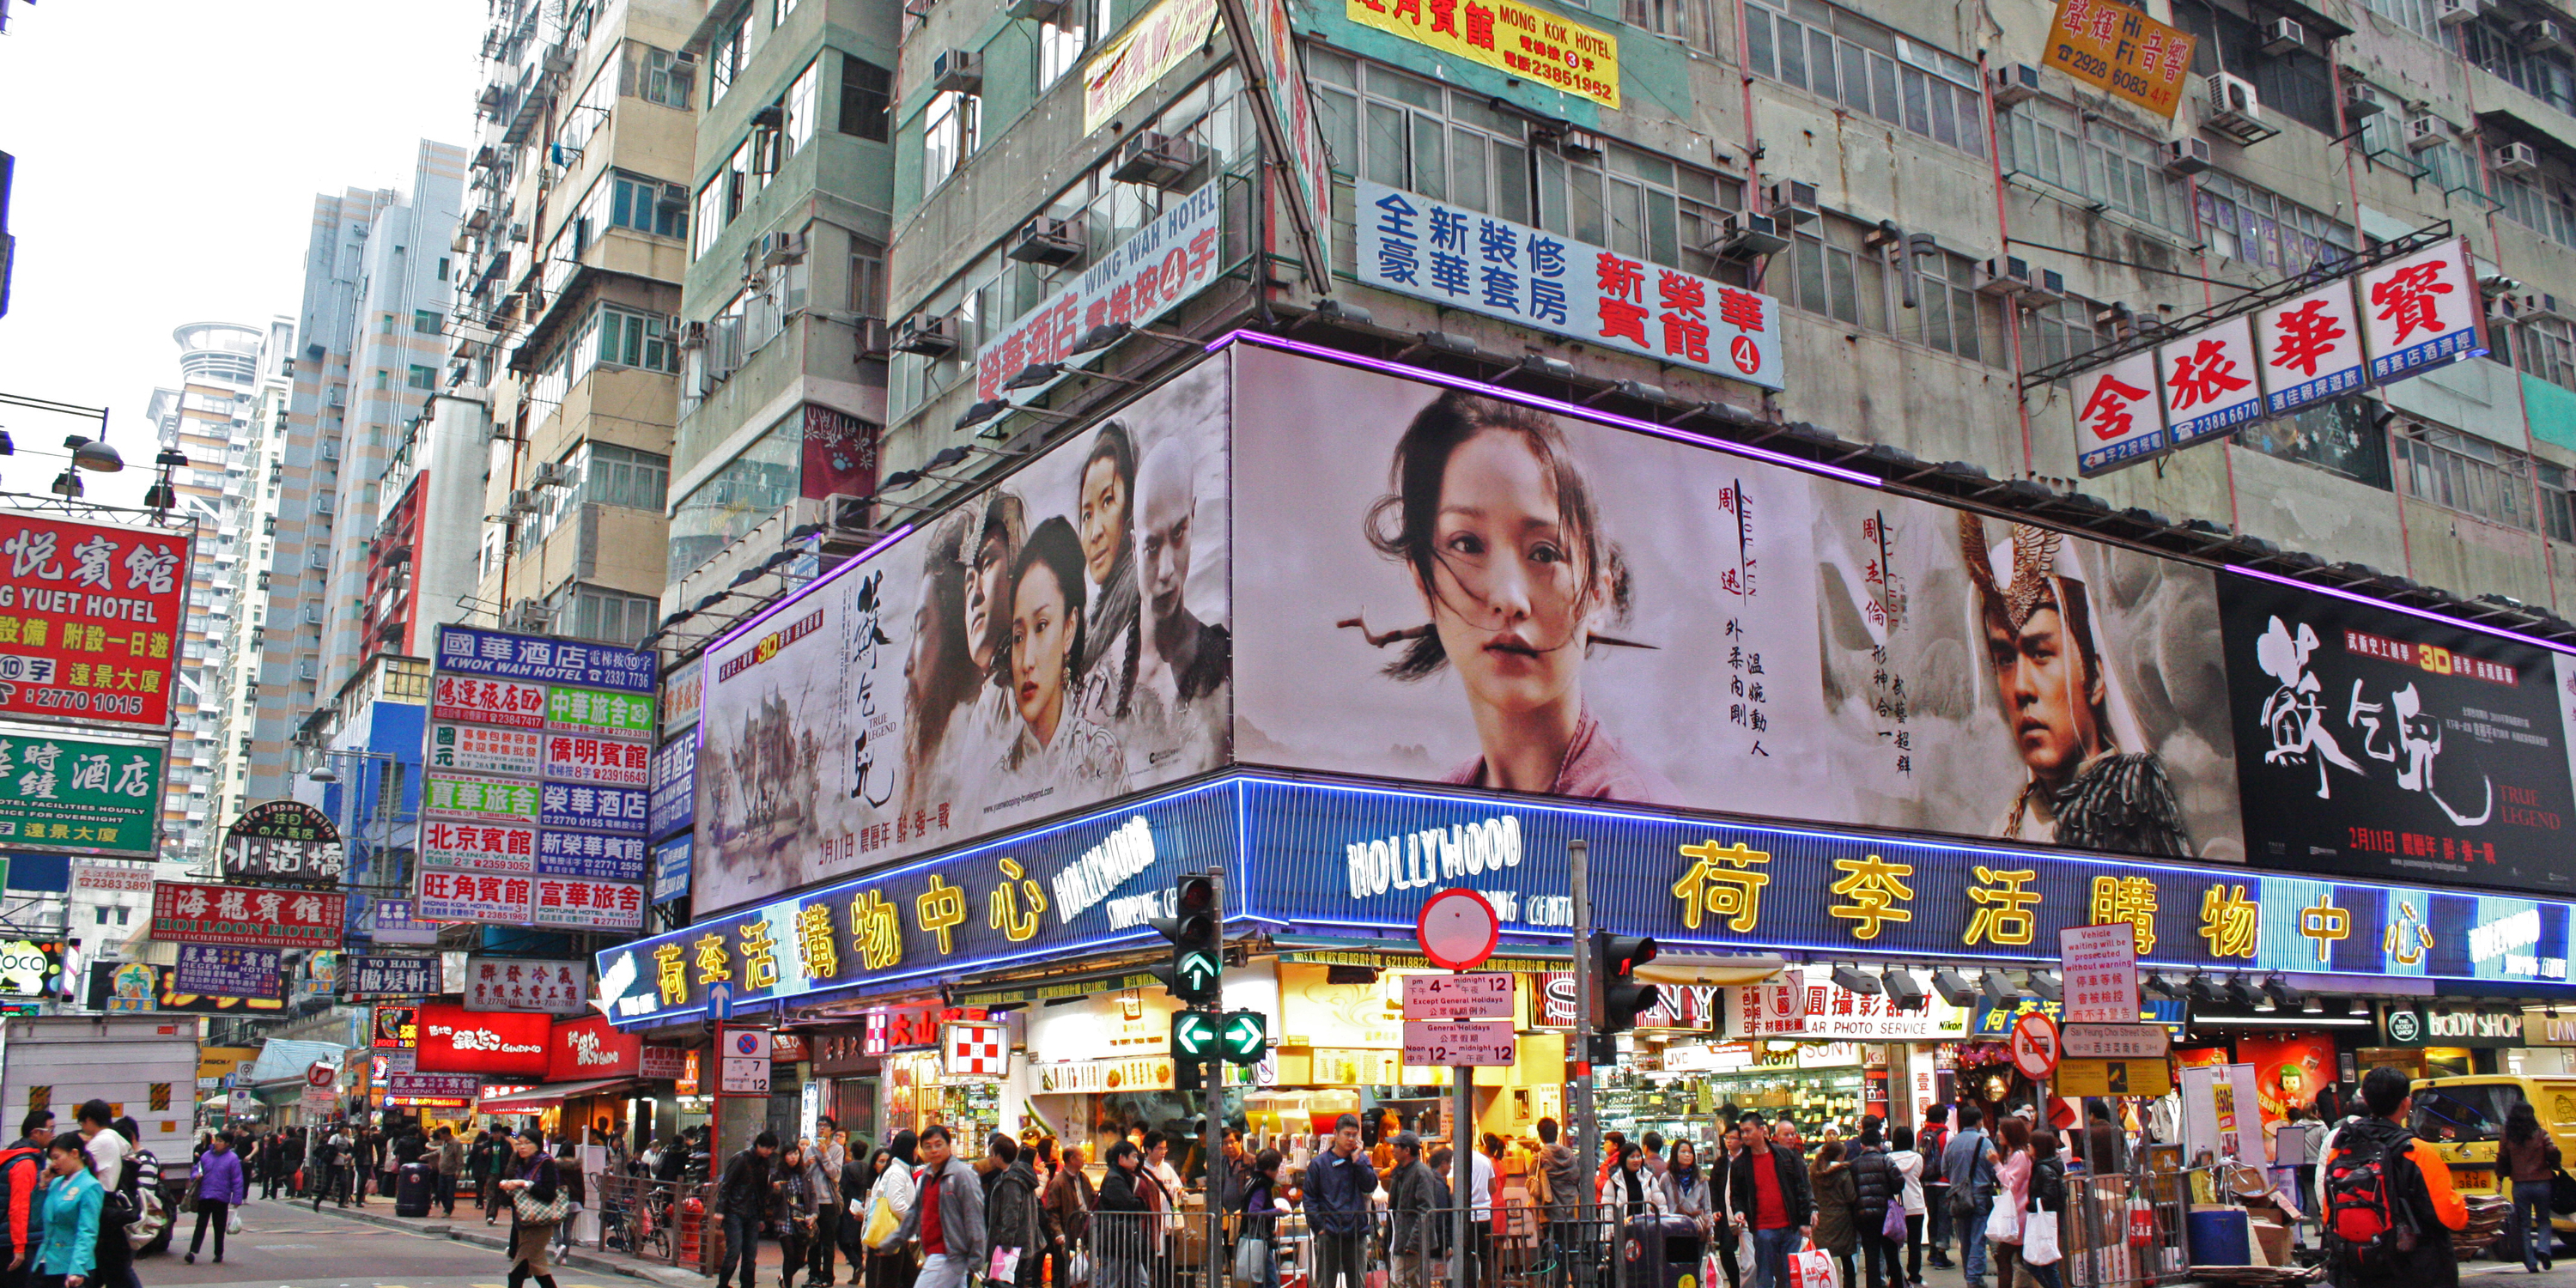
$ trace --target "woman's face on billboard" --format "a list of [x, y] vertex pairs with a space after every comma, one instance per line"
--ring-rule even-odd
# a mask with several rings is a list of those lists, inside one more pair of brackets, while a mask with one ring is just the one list
[[1578, 679], [1583, 642], [1583, 572], [1575, 563], [1550, 473], [1520, 434], [1485, 429], [1458, 445], [1445, 466], [1433, 532], [1436, 561], [1427, 601], [1444, 652], [1461, 677], [1473, 703], [1506, 711], [1526, 711], [1563, 700]]
[[1062, 715], [1068, 652], [1073, 628], [1065, 592], [1052, 568], [1039, 561], [1030, 565], [1018, 582], [1011, 632], [1014, 696], [1019, 713], [1042, 743], [1050, 742]]
[[1115, 558], [1129, 528], [1126, 491], [1115, 462], [1105, 456], [1089, 462], [1079, 484], [1078, 520], [1086, 573], [1095, 584], [1104, 584], [1115, 564]]

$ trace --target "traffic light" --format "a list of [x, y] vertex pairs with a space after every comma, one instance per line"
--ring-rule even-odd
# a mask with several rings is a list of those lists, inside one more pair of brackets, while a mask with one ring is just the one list
[[1256, 1064], [1266, 1055], [1268, 1044], [1266, 1017], [1258, 1011], [1240, 1010], [1226, 1012], [1218, 1017], [1218, 1041], [1222, 1059], [1239, 1064]]
[[1170, 1052], [1177, 1061], [1198, 1062], [1219, 1058], [1219, 1016], [1201, 1012], [1181, 1011], [1172, 1015]]
[[1173, 916], [1149, 918], [1149, 924], [1173, 943], [1172, 963], [1151, 968], [1175, 999], [1191, 1006], [1220, 1000], [1223, 963], [1221, 919], [1216, 878], [1204, 873], [1183, 874], [1176, 883]]
[[1600, 982], [1602, 1004], [1597, 1030], [1606, 1035], [1633, 1029], [1639, 1014], [1656, 1006], [1660, 997], [1656, 986], [1635, 982], [1634, 971], [1657, 957], [1656, 941], [1648, 937], [1618, 936], [1596, 931], [1592, 942], [1594, 975]]

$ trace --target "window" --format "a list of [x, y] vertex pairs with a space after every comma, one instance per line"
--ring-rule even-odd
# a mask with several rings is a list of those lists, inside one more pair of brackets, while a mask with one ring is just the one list
[[862, 316], [886, 317], [886, 266], [883, 248], [865, 241], [855, 241], [852, 258], [849, 291], [850, 310]]
[[2576, 116], [2576, 58], [2561, 50], [2531, 48], [2516, 32], [2517, 23], [2506, 15], [2488, 11], [2462, 27], [2462, 50], [2469, 60], [2563, 112]]
[[431, 390], [435, 388], [435, 369], [429, 366], [417, 365], [409, 365], [407, 383], [409, 388], [420, 390]]
[[814, 134], [818, 69], [820, 58], [808, 65], [791, 85], [783, 98], [783, 119], [777, 151], [778, 162], [782, 164], [807, 145]]
[[773, 0], [772, 26], [783, 25], [787, 19], [798, 7], [799, 0]]
[[2576, 389], [2576, 324], [2562, 318], [2534, 316], [2528, 319], [2519, 327], [2515, 347], [2521, 369], [2532, 375], [2570, 389]]
[[415, 310], [413, 318], [413, 331], [418, 334], [437, 335], [443, 331], [443, 315], [433, 310]]
[[1076, 66], [1086, 45], [1086, 34], [1078, 18], [1073, 18], [1068, 5], [1065, 22], [1040, 21], [1035, 41], [1036, 72], [1035, 83], [1042, 91]]
[[661, 106], [684, 110], [689, 109], [694, 72], [690, 66], [679, 63], [671, 51], [647, 46], [643, 48], [640, 98]]
[[837, 132], [881, 143], [887, 141], [891, 75], [887, 69], [854, 57], [844, 55]]
[[2526, 176], [2497, 175], [2493, 195], [2505, 217], [2561, 245], [2576, 247], [2576, 187], [2554, 173]]
[[2370, 9], [2425, 38], [2446, 44], [2440, 33], [2435, 0], [2365, 0]]
[[749, 14], [738, 15], [711, 43], [708, 58], [710, 81], [709, 107], [718, 103], [730, 89], [746, 58], [745, 40]]
[[[1986, 132], [1976, 65], [1816, 0], [1757, 0], [1745, 7], [1747, 64], [1756, 74], [1780, 80], [1917, 134], [1980, 156], [1986, 155]], [[1625, 0], [1630, 6], [1655, 0]]]
[[376, 369], [373, 373], [373, 388], [377, 390], [384, 390], [389, 388], [389, 371], [382, 369]]
[[2525, 1100], [2521, 1089], [2510, 1082], [2424, 1089], [2414, 1096], [2410, 1127], [2416, 1137], [2448, 1143], [2493, 1141], [2501, 1138], [2505, 1121], [2513, 1106]]
[[1903, 307], [1906, 285], [1898, 269], [1877, 251], [1864, 245], [1870, 226], [1831, 212], [1799, 228], [1788, 265], [1774, 264], [1774, 271], [1788, 269], [1788, 303], [1856, 329], [1893, 336], [1963, 358], [2002, 366], [2008, 359], [2001, 302], [1973, 290], [1974, 260], [1940, 250], [1915, 257], [1914, 308]]
[[591, 442], [586, 448], [587, 461], [576, 466], [582, 500], [586, 502], [618, 506], [661, 514], [666, 507], [669, 472], [668, 458], [611, 444]]
[[2421, 424], [2405, 424], [2394, 435], [2393, 454], [2408, 495], [2491, 522], [2527, 530], [2534, 528], [2526, 458], [2520, 453], [2450, 429]]
[[726, 191], [722, 218], [728, 223], [738, 215], [765, 182], [766, 174], [754, 165], [756, 146], [754, 140], [747, 139], [734, 150], [726, 165]]
[[2305, 47], [2266, 52], [2266, 27], [2279, 14], [2256, 7], [2252, 18], [2216, 8], [2207, 0], [2176, 0], [2173, 22], [2198, 37], [2191, 71], [2196, 77], [2224, 71], [2251, 81], [2266, 113], [2286, 117], [2328, 136], [2338, 135], [2332, 73], [2323, 57]]
[[436, 280], [443, 282], [449, 280], [450, 268], [450, 259], [446, 257], [438, 257], [436, 264]]
[[720, 171], [697, 193], [694, 217], [695, 237], [692, 248], [692, 257], [704, 256], [727, 221], [723, 206], [728, 177]]
[[2383, 490], [2391, 488], [2387, 438], [2378, 425], [2382, 405], [2363, 398], [2347, 398], [2310, 406], [2248, 426], [2233, 436], [2237, 445], [2275, 457], [2310, 465]]
[[2177, 235], [2189, 235], [2191, 224], [2184, 180], [2163, 170], [2158, 142], [2100, 120], [2088, 121], [2071, 106], [2033, 98], [2008, 109], [1998, 120], [2006, 174], [2043, 183]]
[[2227, 174], [2213, 171], [2200, 176], [2198, 199], [2201, 237], [2212, 251], [2289, 277], [2344, 260], [2352, 254], [2350, 225], [2281, 198]]
[[641, 640], [650, 629], [658, 608], [658, 601], [649, 597], [635, 596], [576, 583], [567, 589], [570, 597], [569, 633], [574, 637], [601, 640], [622, 645], [631, 645]]
[[1621, 0], [1621, 19], [1629, 24], [1675, 38], [1692, 47], [1714, 53], [1712, 15], [1707, 0]]
[[613, 171], [607, 178], [610, 205], [606, 224], [666, 237], [685, 237], [689, 213], [681, 200], [663, 201], [665, 185], [657, 181]]
[[676, 365], [664, 331], [666, 319], [661, 316], [641, 314], [603, 305], [600, 314], [598, 361], [603, 364], [640, 368], [657, 371], [676, 371]]
[[2576, 543], [2576, 471], [2535, 459], [2534, 463], [2544, 530], [2550, 538], [2558, 541]]
[[942, 91], [932, 99], [925, 118], [923, 187], [926, 192], [944, 183], [977, 147], [978, 96], [952, 91]]
[[564, 113], [554, 141], [561, 150], [556, 158], [561, 164], [577, 160], [595, 134], [607, 121], [614, 106], [619, 69], [613, 64], [603, 64], [581, 95]]

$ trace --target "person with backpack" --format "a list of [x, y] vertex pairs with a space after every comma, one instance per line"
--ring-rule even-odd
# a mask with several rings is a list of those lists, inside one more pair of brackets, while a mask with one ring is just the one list
[[48, 1109], [33, 1109], [23, 1117], [21, 1138], [0, 1152], [0, 1210], [5, 1210], [6, 1227], [0, 1235], [0, 1288], [24, 1288], [28, 1281], [28, 1264], [43, 1235], [37, 1221], [41, 1215], [47, 1147], [53, 1136], [54, 1114]]
[[2518, 1229], [2526, 1271], [2535, 1274], [2551, 1267], [2555, 1241], [2552, 1200], [2554, 1179], [2559, 1170], [2561, 1150], [2537, 1121], [2535, 1109], [2527, 1100], [2514, 1104], [2507, 1117], [2498, 1163], [2511, 1179], [2514, 1224]]
[[1950, 1237], [1949, 1186], [1943, 1167], [1944, 1152], [1950, 1137], [1948, 1106], [1935, 1104], [1925, 1110], [1925, 1124], [1917, 1135], [1916, 1148], [1924, 1160], [1920, 1181], [1927, 1210], [1925, 1225], [1929, 1264], [1938, 1269], [1956, 1269], [1947, 1252]]
[[1942, 1172], [1948, 1179], [1946, 1203], [1950, 1224], [1960, 1245], [1959, 1265], [1967, 1288], [1985, 1288], [1986, 1256], [1984, 1228], [1993, 1204], [1995, 1170], [1999, 1161], [1989, 1137], [1982, 1128], [1983, 1112], [1974, 1105], [1961, 1105], [1958, 1114], [1958, 1127], [1941, 1152]]
[[2409, 1078], [2395, 1068], [2373, 1068], [2362, 1082], [2361, 1099], [2369, 1114], [2339, 1126], [2321, 1178], [2329, 1279], [2338, 1288], [2458, 1288], [2458, 1264], [2448, 1232], [2466, 1228], [2468, 1213], [2453, 1188], [2448, 1165], [2428, 1151], [2421, 1152], [2405, 1121], [2412, 1104]]

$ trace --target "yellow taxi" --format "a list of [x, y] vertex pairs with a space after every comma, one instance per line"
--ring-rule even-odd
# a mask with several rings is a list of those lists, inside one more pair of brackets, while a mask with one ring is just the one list
[[[2412, 1085], [2413, 1103], [2410, 1127], [2415, 1136], [2430, 1143], [2449, 1167], [2454, 1189], [2462, 1195], [2510, 1194], [2510, 1183], [2501, 1176], [2498, 1160], [2506, 1119], [2515, 1103], [2530, 1102], [2542, 1128], [2555, 1138], [2566, 1161], [2576, 1164], [2576, 1075], [2552, 1076], [2476, 1075], [2415, 1080]], [[2576, 1235], [2576, 1217], [2555, 1214], [2551, 1225], [2563, 1236]]]

